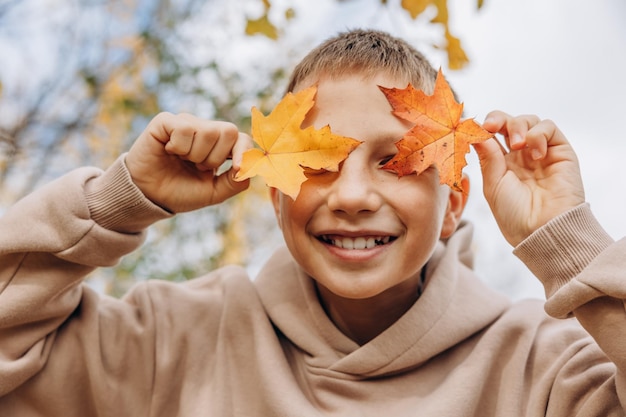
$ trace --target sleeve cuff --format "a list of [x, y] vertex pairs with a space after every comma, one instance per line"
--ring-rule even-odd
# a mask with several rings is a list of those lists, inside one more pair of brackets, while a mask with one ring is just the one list
[[104, 228], [124, 233], [138, 233], [159, 220], [172, 217], [172, 214], [156, 205], [146, 198], [133, 182], [124, 162], [125, 155], [121, 155], [101, 176], [94, 178], [87, 183], [85, 193], [88, 206], [93, 220]]
[[542, 283], [545, 289], [546, 297], [549, 298], [578, 275], [593, 259], [614, 242], [594, 217], [588, 203], [585, 203], [558, 216], [536, 231], [517, 246], [514, 250], [514, 254], [521, 260]]

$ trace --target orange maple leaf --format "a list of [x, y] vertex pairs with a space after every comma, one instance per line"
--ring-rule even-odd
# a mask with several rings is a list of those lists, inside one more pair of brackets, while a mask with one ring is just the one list
[[328, 125], [316, 130], [313, 125], [301, 130], [301, 125], [314, 103], [317, 87], [313, 86], [294, 94], [289, 93], [281, 100], [268, 116], [264, 116], [257, 108], [252, 107], [252, 138], [261, 149], [255, 148], [244, 152], [240, 169], [235, 178], [240, 181], [257, 175], [263, 177], [267, 185], [278, 189], [295, 200], [303, 182], [307, 180], [305, 168], [315, 170], [338, 171], [339, 165], [360, 142], [354, 139], [333, 134]]
[[394, 171], [400, 176], [415, 173], [419, 174], [434, 164], [439, 170], [441, 184], [447, 184], [457, 191], [463, 191], [461, 186], [462, 170], [466, 163], [465, 156], [469, 151], [469, 145], [487, 140], [494, 136], [471, 118], [460, 121], [464, 105], [456, 101], [453, 93], [439, 69], [433, 94], [429, 96], [422, 91], [416, 89], [410, 84], [404, 89], [379, 87], [387, 98], [393, 109], [393, 114], [415, 124], [396, 145], [398, 153], [381, 168]]

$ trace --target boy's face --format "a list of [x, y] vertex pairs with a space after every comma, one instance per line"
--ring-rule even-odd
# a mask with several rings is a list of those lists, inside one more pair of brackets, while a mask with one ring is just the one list
[[272, 198], [278, 220], [288, 247], [296, 260], [317, 283], [335, 295], [343, 298], [362, 299], [382, 295], [391, 296], [413, 290], [418, 285], [420, 271], [431, 255], [438, 239], [454, 233], [466, 199], [439, 183], [438, 171], [433, 167], [419, 175], [411, 175], [400, 178], [394, 173], [379, 168], [397, 152], [395, 144], [411, 126], [392, 115], [390, 106], [377, 85], [404, 88], [407, 84], [385, 76], [365, 80], [358, 76], [346, 76], [336, 80], [325, 78], [319, 81], [315, 107], [311, 110], [303, 126], [312, 125], [319, 129], [328, 123], [335, 134], [352, 137], [362, 142], [343, 163], [338, 173], [325, 172], [313, 175], [304, 183], [295, 201], [272, 188]]

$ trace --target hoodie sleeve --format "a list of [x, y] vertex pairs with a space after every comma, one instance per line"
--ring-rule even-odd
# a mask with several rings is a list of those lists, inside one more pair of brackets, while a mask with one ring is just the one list
[[594, 217], [588, 204], [584, 204], [557, 217], [531, 235], [516, 248], [514, 253], [522, 260], [544, 285], [547, 300], [545, 306], [546, 312], [557, 319], [575, 316], [617, 368], [615, 384], [622, 407], [626, 410], [626, 313], [624, 306], [626, 298], [626, 238], [615, 241], [607, 234]]
[[[114, 300], [97, 301], [99, 297], [80, 283], [95, 267], [115, 265], [122, 256], [139, 247], [145, 239], [145, 227], [170, 215], [147, 200], [132, 182], [121, 156], [106, 172], [93, 168], [84, 168], [73, 171], [17, 202], [0, 219], [0, 407], [2, 407], [2, 397], [15, 390], [24, 389], [23, 384], [36, 385], [36, 375], [45, 367], [47, 372], [70, 372], [86, 374], [89, 370], [70, 367], [73, 360], [77, 365], [85, 355], [93, 355], [103, 369], [112, 364], [103, 352], [109, 344], [119, 343], [119, 337], [145, 332], [146, 318], [139, 311], [149, 307], [149, 301], [140, 296], [125, 303]], [[115, 323], [121, 323], [120, 315], [128, 316], [129, 324], [125, 330], [115, 329]], [[104, 316], [99, 310], [106, 303], [113, 305]], [[90, 389], [88, 382], [75, 388], [78, 392]], [[102, 337], [103, 330], [110, 331], [111, 337]], [[55, 355], [54, 363], [48, 364], [50, 355]], [[102, 332], [94, 338], [90, 331]], [[71, 333], [71, 337], [59, 337], [63, 333]], [[122, 343], [133, 343], [132, 337]]]

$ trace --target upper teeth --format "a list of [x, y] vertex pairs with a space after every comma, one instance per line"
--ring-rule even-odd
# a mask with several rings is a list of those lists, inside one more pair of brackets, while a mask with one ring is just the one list
[[328, 237], [324, 237], [325, 241], [334, 245], [340, 248], [349, 249], [369, 249], [379, 245], [388, 243], [390, 240], [390, 236], [378, 237], [370, 236], [372, 237], [358, 237], [354, 238], [348, 237], [332, 238]]

